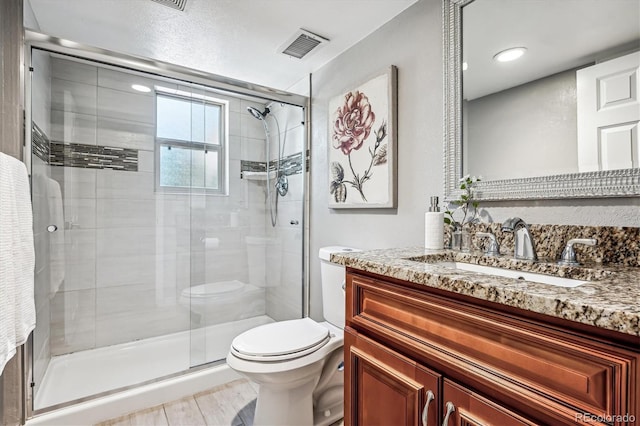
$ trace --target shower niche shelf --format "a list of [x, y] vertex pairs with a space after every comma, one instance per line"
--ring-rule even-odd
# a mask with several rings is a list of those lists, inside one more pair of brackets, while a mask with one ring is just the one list
[[277, 172], [275, 170], [268, 172], [259, 172], [245, 171], [241, 172], [241, 178], [247, 180], [262, 181], [266, 181], [268, 177], [268, 179], [273, 179], [277, 177]]

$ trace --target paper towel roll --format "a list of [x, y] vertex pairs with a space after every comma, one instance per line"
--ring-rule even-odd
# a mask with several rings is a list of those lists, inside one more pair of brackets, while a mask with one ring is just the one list
[[443, 249], [444, 243], [444, 212], [427, 212], [425, 215], [425, 248], [430, 249]]
[[219, 239], [217, 238], [211, 237], [207, 237], [201, 239], [204, 244], [206, 249], [211, 249], [218, 248], [219, 246]]

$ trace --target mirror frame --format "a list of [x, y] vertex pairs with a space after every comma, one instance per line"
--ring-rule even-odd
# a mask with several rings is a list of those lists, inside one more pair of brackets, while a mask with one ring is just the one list
[[[631, 197], [640, 195], [640, 168], [576, 173], [524, 178], [484, 181], [478, 182], [475, 198], [479, 200], [525, 200], [581, 198]], [[443, 9], [444, 117], [444, 198], [446, 202], [458, 199], [462, 192], [459, 188], [459, 180], [462, 176], [462, 72], [461, 68], [462, 48], [462, 8], [475, 0], [443, 0]]]

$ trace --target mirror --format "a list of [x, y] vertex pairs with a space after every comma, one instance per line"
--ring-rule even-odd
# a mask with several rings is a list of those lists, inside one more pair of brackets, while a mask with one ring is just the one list
[[[467, 174], [484, 176], [477, 188], [477, 198], [483, 200], [608, 197], [640, 195], [640, 155], [638, 143], [640, 63], [640, 3], [636, 0], [519, 0], [446, 0], [444, 6], [445, 100], [445, 199], [458, 197], [458, 179]], [[499, 62], [496, 54], [514, 47], [523, 48], [524, 53], [518, 60]]]

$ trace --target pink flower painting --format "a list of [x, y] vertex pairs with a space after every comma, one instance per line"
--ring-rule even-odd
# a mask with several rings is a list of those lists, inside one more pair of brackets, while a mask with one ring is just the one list
[[343, 106], [339, 107], [337, 113], [333, 128], [333, 144], [334, 148], [342, 150], [345, 155], [349, 155], [352, 150], [357, 150], [361, 148], [365, 140], [370, 135], [371, 129], [375, 120], [375, 114], [372, 110], [367, 96], [363, 92], [356, 91], [345, 94], [345, 102]]
[[336, 203], [342, 203], [347, 201], [348, 192], [347, 185], [356, 189], [363, 201], [367, 201], [363, 185], [373, 176], [372, 168], [387, 163], [387, 144], [381, 146], [381, 142], [387, 137], [387, 122], [383, 121], [373, 135], [369, 149], [370, 161], [368, 166], [361, 175], [354, 170], [351, 157], [353, 152], [361, 149], [369, 137], [376, 120], [376, 115], [367, 95], [363, 92], [357, 90], [347, 93], [344, 97], [344, 102], [337, 110], [334, 115], [332, 135], [332, 144], [333, 148], [341, 151], [347, 158], [348, 165], [353, 177], [345, 179], [344, 166], [338, 161], [332, 162], [331, 167], [332, 180], [330, 184], [330, 191]]
[[364, 82], [340, 93], [329, 99], [328, 110], [328, 126], [327, 142], [329, 173], [328, 180], [328, 205], [332, 209], [371, 208], [395, 208], [397, 201], [396, 157], [397, 89], [397, 67], [391, 67]]

